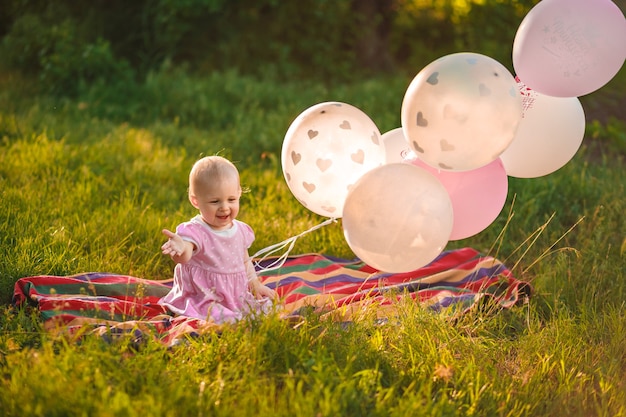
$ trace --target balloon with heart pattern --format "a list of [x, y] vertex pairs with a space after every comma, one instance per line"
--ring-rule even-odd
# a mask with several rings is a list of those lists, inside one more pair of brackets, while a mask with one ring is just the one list
[[369, 116], [355, 106], [340, 102], [323, 102], [310, 107], [297, 116], [287, 130], [282, 146], [281, 161], [283, 172], [289, 189], [299, 202], [314, 213], [331, 218], [338, 218], [342, 217], [344, 203], [350, 187], [365, 173], [385, 163], [385, 150], [382, 144], [379, 129]]
[[495, 161], [511, 142], [522, 116], [522, 106], [514, 77], [501, 63], [487, 56], [475, 53], [462, 52], [444, 56], [430, 63], [417, 74], [407, 89], [402, 103], [401, 118], [404, 135], [420, 159], [435, 168], [452, 171], [463, 171], [476, 169]]

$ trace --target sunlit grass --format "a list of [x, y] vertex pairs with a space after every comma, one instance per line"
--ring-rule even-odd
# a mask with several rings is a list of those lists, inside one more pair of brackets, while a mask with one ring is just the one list
[[[236, 79], [232, 74], [212, 81], [197, 84], [174, 78], [171, 85], [195, 86], [197, 96], [210, 87], [220, 94], [242, 92], [246, 118], [236, 95], [215, 108], [210, 100], [200, 103], [211, 116], [195, 112], [189, 96], [161, 99], [160, 111], [148, 116], [123, 111], [119, 103], [84, 96], [77, 102], [56, 103], [45, 97], [7, 101], [0, 116], [0, 330], [0, 411], [7, 416], [53, 415], [136, 416], [223, 415], [373, 415], [626, 416], [626, 283], [624, 279], [624, 155], [609, 146], [598, 159], [589, 142], [567, 166], [543, 179], [511, 179], [508, 201], [499, 218], [481, 234], [449, 244], [449, 249], [468, 245], [504, 260], [516, 276], [532, 283], [535, 292], [527, 304], [502, 311], [476, 310], [460, 318], [452, 314], [434, 314], [411, 302], [399, 302], [398, 317], [382, 325], [369, 310], [348, 326], [314, 314], [296, 325], [274, 316], [248, 321], [186, 342], [170, 349], [149, 338], [138, 345], [129, 338], [110, 343], [96, 336], [86, 336], [78, 342], [44, 333], [36, 310], [8, 307], [17, 278], [42, 274], [65, 275], [89, 271], [105, 271], [157, 279], [171, 278], [173, 263], [159, 253], [163, 227], [171, 227], [195, 214], [186, 197], [188, 168], [200, 154], [224, 153], [238, 162], [245, 189], [240, 216], [257, 232], [253, 252], [298, 234], [327, 220], [306, 210], [292, 196], [282, 176], [279, 151], [283, 136], [294, 116], [316, 101], [339, 99], [365, 109], [384, 131], [397, 127], [403, 80], [388, 80], [327, 91], [324, 86], [257, 85], [250, 79]], [[344, 241], [340, 220], [299, 238], [292, 253], [319, 252], [349, 258], [354, 256]], [[165, 79], [151, 81], [161, 88], [167, 84]], [[175, 118], [178, 105], [185, 117]]]

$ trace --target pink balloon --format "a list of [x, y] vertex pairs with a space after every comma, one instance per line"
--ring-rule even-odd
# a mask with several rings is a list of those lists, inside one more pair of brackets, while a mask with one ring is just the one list
[[473, 170], [456, 172], [452, 171], [439, 170], [418, 159], [413, 159], [411, 163], [426, 170], [435, 176], [442, 184], [449, 194], [452, 203], [453, 213], [453, 227], [449, 240], [460, 240], [474, 235], [486, 229], [497, 217], [504, 206], [508, 190], [508, 177], [502, 162], [499, 158], [482, 167]]
[[513, 44], [513, 65], [516, 73], [523, 82], [537, 92], [547, 95], [559, 97], [577, 97], [593, 92], [608, 83], [618, 72], [626, 59], [626, 19], [618, 7], [610, 0], [542, 0], [526, 15], [518, 29]]

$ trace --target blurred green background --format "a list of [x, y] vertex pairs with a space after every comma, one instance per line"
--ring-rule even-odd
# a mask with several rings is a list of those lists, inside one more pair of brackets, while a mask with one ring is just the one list
[[[100, 0], [81, 2], [69, 0], [3, 0], [0, 7], [0, 37], [2, 41], [2, 65], [39, 77], [42, 89], [64, 94], [76, 94], [86, 83], [143, 80], [151, 73], [177, 67], [202, 76], [216, 71], [235, 70], [242, 74], [281, 79], [314, 79], [334, 83], [385, 73], [413, 74], [438, 56], [461, 51], [471, 51], [491, 56], [512, 70], [511, 51], [514, 36], [524, 16], [536, 4], [536, 0], [309, 0], [288, 1], [266, 0]], [[624, 12], [626, 0], [615, 0]]]
[[[314, 91], [310, 104], [328, 99], [319, 85], [335, 92], [343, 86], [361, 83], [366, 91], [368, 80], [388, 77], [391, 91], [401, 91], [425, 65], [444, 55], [465, 50], [491, 56], [513, 72], [511, 53], [515, 34], [524, 17], [538, 1], [532, 0], [306, 0], [293, 1], [261, 0], [97, 0], [86, 2], [67, 0], [3, 0], [0, 5], [0, 88], [20, 89], [24, 96], [47, 95], [58, 98], [78, 98], [89, 103], [89, 116], [144, 126], [157, 120], [176, 120], [179, 125], [192, 128], [216, 127], [238, 121], [232, 114], [227, 122], [210, 96], [195, 89], [193, 80], [206, 80], [226, 72], [233, 81], [241, 77], [277, 85], [309, 81]], [[600, 90], [581, 98], [589, 128], [587, 137], [612, 141], [612, 151], [626, 152], [626, 71], [622, 68], [615, 78]], [[214, 92], [219, 99], [242, 102], [248, 99], [238, 84]], [[250, 91], [260, 108], [284, 106], [260, 91]], [[382, 132], [399, 126], [399, 121], [376, 120]], [[174, 107], [177, 98], [191, 101], [188, 107]], [[168, 80], [179, 79], [182, 73], [188, 79], [175, 85]], [[626, 0], [615, 0], [622, 12], [626, 9]], [[14, 102], [15, 111], [19, 111], [19, 102]]]

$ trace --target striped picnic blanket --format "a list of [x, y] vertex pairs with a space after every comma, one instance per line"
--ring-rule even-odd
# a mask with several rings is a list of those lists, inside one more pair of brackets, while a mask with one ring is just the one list
[[[266, 270], [276, 259], [270, 258], [260, 261], [257, 268], [261, 281], [275, 290], [282, 300], [280, 307], [281, 314], [292, 319], [305, 310], [328, 314], [341, 321], [352, 321], [354, 311], [373, 310], [380, 319], [392, 319], [399, 300], [409, 297], [429, 309], [461, 312], [466, 311], [486, 298], [503, 308], [509, 308], [530, 294], [530, 286], [514, 277], [508, 268], [494, 257], [482, 255], [471, 247], [444, 252], [428, 265], [415, 271], [403, 273], [386, 273], [378, 271], [359, 260], [346, 260], [315, 253], [290, 256], [279, 269]], [[170, 345], [186, 336], [219, 330], [222, 326], [207, 321], [172, 315], [156, 302], [171, 289], [172, 280], [153, 280], [118, 274], [92, 272], [66, 276], [33, 276], [19, 279], [15, 284], [13, 300], [14, 305], [30, 304], [38, 309], [48, 330], [76, 335], [95, 331], [106, 337], [130, 334], [139, 339], [149, 334]]]

